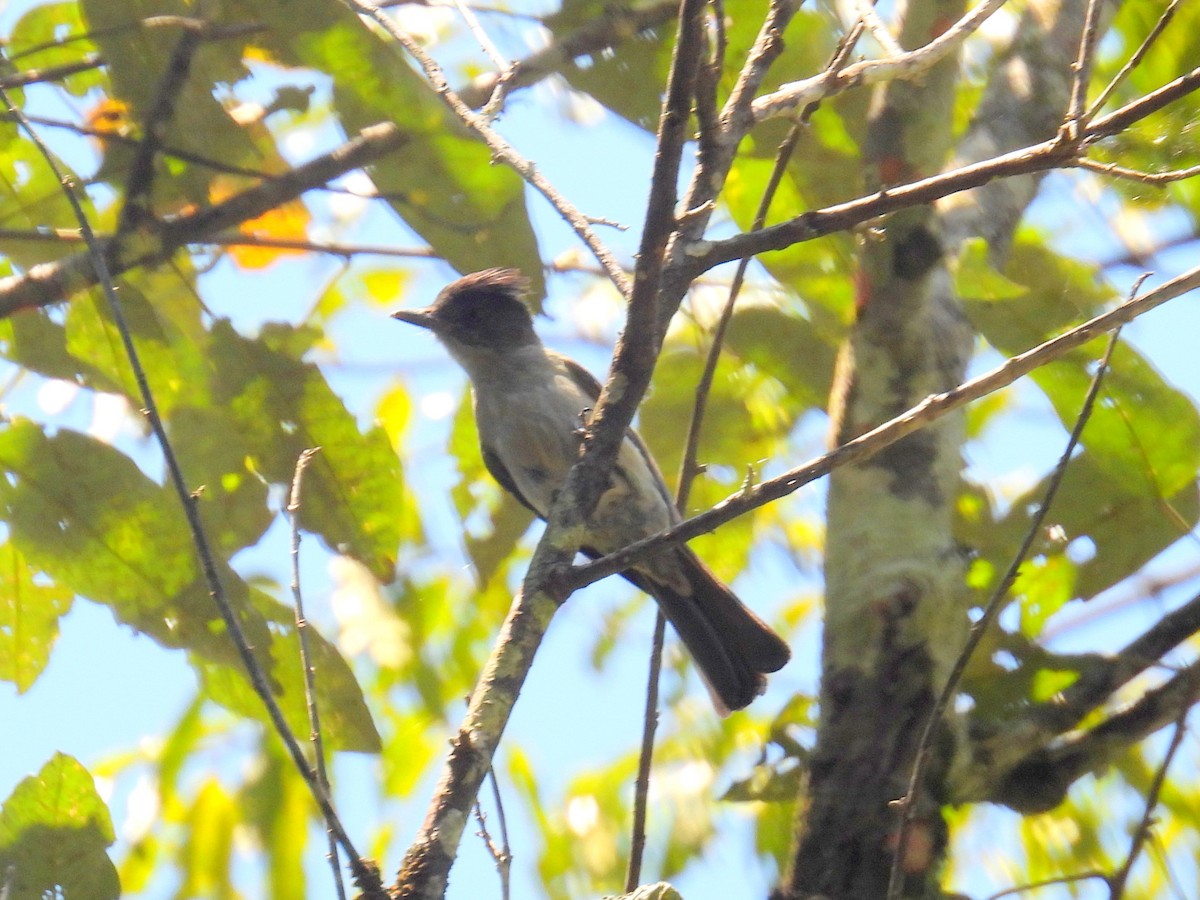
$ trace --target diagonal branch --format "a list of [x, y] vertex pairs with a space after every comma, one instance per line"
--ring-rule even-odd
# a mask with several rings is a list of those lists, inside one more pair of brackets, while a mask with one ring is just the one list
[[[113, 276], [139, 266], [155, 265], [166, 261], [177, 251], [190, 244], [200, 242], [296, 198], [328, 181], [374, 162], [404, 145], [408, 138], [392, 123], [383, 123], [363, 129], [357, 136], [333, 150], [271, 180], [247, 189], [216, 205], [161, 223], [153, 237], [139, 243], [137, 253], [119, 254], [114, 241], [99, 241], [99, 250]], [[0, 279], [0, 319], [19, 310], [50, 305], [62, 301], [76, 292], [97, 286], [98, 280], [89, 253], [80, 253], [54, 262], [34, 266], [23, 274]]]
[[705, 534], [743, 514], [785, 496], [845, 464], [863, 460], [957, 408], [992, 393], [1075, 348], [1130, 321], [1168, 301], [1200, 287], [1200, 265], [1163, 284], [1011, 359], [950, 391], [933, 395], [905, 412], [817, 458], [765, 482], [741, 490], [703, 513], [688, 519], [673, 528], [634, 543], [621, 550], [575, 568], [566, 582], [572, 590], [626, 569], [667, 546]]
[[907, 208], [930, 203], [952, 194], [982, 186], [998, 178], [1034, 173], [1075, 165], [1087, 146], [1120, 133], [1130, 126], [1200, 88], [1200, 67], [1084, 127], [1077, 145], [1054, 138], [985, 160], [839, 204], [808, 212], [768, 228], [716, 241], [696, 241], [685, 251], [689, 261], [688, 275], [692, 277], [720, 264], [747, 256], [780, 249], [859, 226], [880, 216]]
[[[395, 889], [397, 898], [441, 898], [467, 819], [546, 628], [557, 606], [559, 574], [568, 565], [581, 543], [583, 510], [593, 507], [605, 486], [607, 474], [649, 379], [660, 340], [655, 305], [663, 252], [674, 227], [675, 184], [689, 117], [693, 81], [703, 43], [698, 37], [705, 0], [682, 0], [679, 15], [679, 31], [660, 124], [656, 165], [630, 305], [629, 321], [593, 419], [580, 461], [573, 467], [549, 515], [547, 527], [532, 560], [521, 591], [512, 606], [460, 726], [422, 828], [406, 854]], [[651, 350], [649, 359], [639, 357], [644, 346]]]
[[958, 47], [1008, 0], [984, 0], [951, 27], [925, 46], [909, 52], [879, 60], [867, 60], [836, 71], [826, 70], [813, 77], [785, 85], [776, 91], [754, 100], [753, 115], [756, 121], [787, 115], [810, 104], [850, 88], [891, 80], [917, 78]]
[[600, 19], [591, 21], [539, 51], [514, 62], [504, 72], [492, 72], [480, 75], [458, 90], [459, 98], [472, 109], [495, 105], [502, 106], [504, 99], [515, 90], [532, 85], [560, 71], [576, 59], [601, 53], [617, 46], [623, 41], [641, 32], [667, 23], [675, 14], [679, 4], [673, 0], [657, 0], [649, 5], [630, 7], [611, 5]]
[[341, 0], [344, 4], [357, 14], [371, 19], [410, 54], [421, 67], [429, 83], [451, 111], [492, 150], [495, 158], [511, 168], [542, 195], [572, 228], [593, 253], [622, 295], [628, 297], [630, 289], [623, 269], [617, 262], [611, 251], [597, 236], [591, 227], [592, 221], [585, 216], [542, 175], [531, 162], [521, 155], [491, 127], [486, 118], [474, 112], [450, 86], [440, 66], [426, 51], [377, 6], [365, 0]]
[[97, 242], [72, 180], [59, 166], [53, 155], [20, 111], [0, 88], [0, 101], [20, 124], [61, 186], [88, 246], [84, 257], [103, 291], [136, 382], [146, 418], [163, 454], [169, 481], [180, 501], [204, 581], [223, 621], [255, 694], [259, 697], [276, 732], [338, 841], [347, 852], [357, 882], [369, 895], [377, 896], [379, 884], [376, 874], [360, 857], [339, 818], [329, 795], [309, 765], [295, 736], [291, 731], [281, 708], [227, 597], [194, 495], [188, 486], [178, 458], [170, 441], [120, 302], [104, 248]]
[[1003, 804], [1023, 813], [1044, 812], [1059, 804], [1072, 784], [1085, 774], [1101, 769], [1123, 751], [1164, 727], [1185, 717], [1200, 695], [1200, 661], [1186, 667], [1162, 685], [1149, 690], [1130, 706], [1112, 715], [1094, 728], [1067, 736], [1032, 752], [993, 780], [992, 787], [982, 799]]
[[63, 80], [71, 75], [105, 66], [104, 60], [96, 54], [88, 54], [80, 60], [51, 67], [30, 69], [0, 77], [0, 89], [11, 90], [35, 84]]

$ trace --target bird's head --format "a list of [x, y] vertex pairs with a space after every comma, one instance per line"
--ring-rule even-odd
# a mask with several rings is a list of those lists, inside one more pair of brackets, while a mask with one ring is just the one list
[[509, 268], [492, 268], [467, 275], [449, 284], [440, 292], [432, 305], [422, 308], [400, 310], [393, 313], [393, 318], [429, 329], [452, 351], [457, 347], [502, 351], [515, 349], [539, 342], [533, 328], [531, 314], [521, 299], [529, 283], [518, 270]]

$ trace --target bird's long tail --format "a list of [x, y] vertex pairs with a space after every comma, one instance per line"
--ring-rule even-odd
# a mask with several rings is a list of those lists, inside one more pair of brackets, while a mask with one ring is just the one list
[[[712, 694], [714, 704], [722, 715], [746, 706], [765, 689], [765, 675], [783, 667], [792, 655], [787, 643], [752, 611], [687, 548], [680, 548], [673, 553], [681, 577], [665, 578], [645, 572], [625, 572], [625, 577], [654, 597], [689, 651]], [[665, 571], [663, 565], [655, 565], [659, 572]]]

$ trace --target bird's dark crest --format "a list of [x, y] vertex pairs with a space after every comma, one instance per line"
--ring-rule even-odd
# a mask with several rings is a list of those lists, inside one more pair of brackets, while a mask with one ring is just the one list
[[499, 294], [519, 301], [529, 289], [529, 280], [516, 268], [494, 267], [466, 275], [449, 284], [440, 292], [438, 301], [442, 302], [458, 296]]
[[529, 283], [519, 270], [512, 268], [491, 268], [467, 275], [451, 283], [441, 290], [429, 311], [441, 324], [441, 335], [467, 345], [497, 350], [509, 347], [518, 347], [538, 342], [533, 326], [531, 313], [522, 299]]

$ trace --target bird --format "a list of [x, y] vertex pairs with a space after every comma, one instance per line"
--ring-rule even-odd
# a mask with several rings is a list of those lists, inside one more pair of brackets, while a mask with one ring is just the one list
[[[544, 346], [534, 329], [532, 314], [522, 299], [529, 284], [517, 268], [491, 268], [463, 276], [444, 287], [428, 307], [397, 310], [392, 318], [430, 330], [469, 377], [482, 458], [488, 471], [507, 492], [545, 521], [557, 495], [580, 452], [582, 434], [602, 390], [599, 381], [579, 363]], [[766, 689], [766, 674], [780, 670], [790, 659], [790, 646], [716, 577], [687, 545], [679, 544], [638, 562], [620, 574], [655, 600], [693, 658], [717, 710], [723, 716], [747, 706]], [[607, 486], [585, 524], [584, 555], [596, 559], [681, 521], [660, 471], [641, 437], [630, 427], [623, 439]]]

